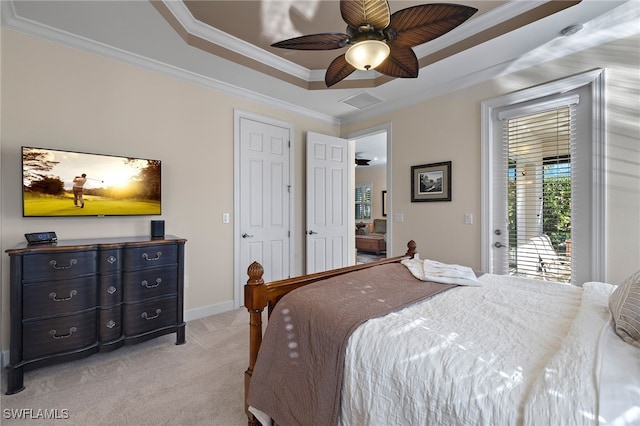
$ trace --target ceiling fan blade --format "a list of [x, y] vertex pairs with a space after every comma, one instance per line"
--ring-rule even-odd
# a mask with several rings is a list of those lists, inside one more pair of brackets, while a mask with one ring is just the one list
[[392, 41], [394, 45], [408, 46], [413, 47], [434, 39], [448, 32], [461, 24], [477, 12], [476, 8], [456, 4], [432, 3], [403, 9], [394, 13], [391, 17], [391, 22], [390, 26], [397, 32], [397, 37]]
[[381, 30], [387, 27], [390, 22], [390, 12], [389, 5], [387, 0], [340, 0], [340, 8], [342, 17], [347, 24], [354, 28], [358, 28], [363, 25], [370, 24], [376, 30]]
[[332, 61], [327, 70], [325, 76], [325, 82], [328, 88], [342, 80], [348, 76], [357, 69], [347, 62], [344, 54], [343, 54]]
[[381, 73], [392, 77], [405, 78], [415, 78], [418, 76], [419, 66], [417, 58], [414, 52], [410, 47], [398, 46], [392, 46], [390, 55], [382, 64], [375, 68], [375, 70]]
[[349, 39], [348, 35], [340, 33], [322, 33], [320, 34], [307, 35], [289, 39], [274, 43], [270, 46], [274, 47], [298, 50], [330, 50], [342, 48], [346, 45]]

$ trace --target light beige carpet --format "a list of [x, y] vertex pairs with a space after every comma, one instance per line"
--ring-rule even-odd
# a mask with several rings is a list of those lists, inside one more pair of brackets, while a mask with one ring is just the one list
[[[196, 425], [231, 426], [247, 424], [243, 402], [244, 373], [248, 364], [248, 313], [244, 308], [220, 314], [188, 322], [186, 329], [186, 344], [175, 346], [175, 333], [106, 353], [100, 353], [80, 360], [38, 369], [25, 373], [25, 390], [15, 395], [5, 395], [6, 383], [2, 386], [0, 425], [76, 425], [80, 426], [119, 425], [125, 426], [150, 425]], [[45, 409], [64, 419], [13, 419], [19, 413], [28, 417], [37, 417]]]

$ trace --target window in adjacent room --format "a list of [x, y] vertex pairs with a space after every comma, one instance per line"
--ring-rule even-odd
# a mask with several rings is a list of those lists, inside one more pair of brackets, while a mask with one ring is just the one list
[[371, 205], [372, 197], [372, 184], [368, 183], [366, 184], [362, 184], [356, 185], [355, 190], [355, 220], [371, 220], [371, 215], [372, 209]]

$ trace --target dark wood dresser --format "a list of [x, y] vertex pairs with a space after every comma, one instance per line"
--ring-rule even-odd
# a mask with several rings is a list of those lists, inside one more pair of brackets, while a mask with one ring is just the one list
[[156, 239], [151, 237], [130, 237], [59, 241], [52, 244], [21, 245], [5, 251], [10, 257], [10, 362], [7, 366], [8, 372], [7, 394], [14, 394], [24, 389], [23, 371], [43, 366], [84, 357], [97, 352], [113, 350], [124, 345], [137, 343], [169, 333], [176, 333], [176, 344], [185, 344], [185, 324], [183, 320], [184, 273], [184, 248], [186, 240], [171, 235]]

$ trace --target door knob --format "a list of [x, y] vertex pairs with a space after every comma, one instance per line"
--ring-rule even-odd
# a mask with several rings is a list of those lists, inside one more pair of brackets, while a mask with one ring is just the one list
[[242, 236], [244, 238], [251, 238], [254, 236], [246, 233], [243, 233]]
[[309, 231], [308, 232], [309, 235], [317, 234], [318, 233], [311, 230]]
[[502, 243], [498, 242], [495, 242], [494, 245], [494, 247], [499, 248], [505, 247]]

